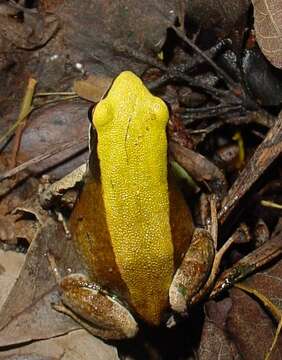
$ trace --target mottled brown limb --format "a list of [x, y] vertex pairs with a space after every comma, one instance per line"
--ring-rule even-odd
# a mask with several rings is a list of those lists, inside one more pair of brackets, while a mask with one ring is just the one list
[[108, 295], [86, 276], [79, 273], [73, 273], [63, 278], [59, 285], [61, 294], [62, 303], [70, 310], [67, 314], [77, 321], [84, 327], [94, 335], [106, 339], [124, 339], [134, 337], [138, 331], [138, 326], [130, 311], [122, 304], [113, 297]]
[[219, 222], [223, 224], [232, 211], [242, 198], [261, 175], [273, 162], [282, 152], [282, 113], [281, 111], [273, 127], [270, 129], [262, 143], [258, 146], [254, 154], [228, 192], [222, 203], [222, 208], [219, 214]]
[[213, 240], [209, 232], [203, 229], [198, 228], [194, 231], [192, 242], [184, 258], [173, 279], [169, 292], [170, 305], [174, 311], [183, 314], [187, 312], [187, 305], [189, 305], [192, 297], [197, 293], [206, 280], [212, 265], [214, 257], [214, 249]]
[[232, 235], [224, 244], [216, 254], [214, 258], [214, 260], [211, 272], [207, 281], [205, 284], [197, 294], [192, 298], [191, 303], [191, 304], [195, 304], [199, 302], [212, 288], [215, 281], [217, 275], [220, 269], [221, 262], [222, 258], [225, 253], [234, 242], [237, 237], [238, 236]]

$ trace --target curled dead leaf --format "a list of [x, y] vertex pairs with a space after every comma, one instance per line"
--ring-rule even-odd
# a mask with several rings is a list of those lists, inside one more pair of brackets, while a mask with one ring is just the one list
[[259, 45], [263, 53], [272, 64], [277, 67], [281, 69], [282, 67], [282, 2], [279, 0], [252, 0], [254, 8], [254, 23], [256, 34], [256, 38]]

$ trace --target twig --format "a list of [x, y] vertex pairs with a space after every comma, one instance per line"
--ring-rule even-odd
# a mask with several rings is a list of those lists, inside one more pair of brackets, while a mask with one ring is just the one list
[[41, 93], [37, 93], [33, 96], [37, 97], [54, 96], [73, 96], [78, 94], [75, 92], [43, 92]]
[[[218, 104], [220, 105], [202, 107], [200, 108], [186, 108], [183, 116], [185, 119], [185, 115], [188, 114], [200, 113], [211, 112], [215, 110], [217, 111], [219, 109], [225, 109], [229, 110], [231, 108], [232, 110], [232, 105], [222, 104]], [[238, 106], [242, 107], [239, 105], [236, 105], [235, 108], [236, 111], [238, 107]], [[234, 108], [234, 105], [233, 106]]]
[[166, 65], [160, 61], [157, 60], [151, 56], [148, 55], [141, 51], [135, 49], [119, 42], [115, 42], [113, 43], [112, 39], [109, 39], [109, 42], [116, 52], [127, 55], [138, 60], [139, 61], [157, 68], [163, 71], [166, 71], [167, 69]]
[[281, 332], [282, 326], [282, 317], [281, 315], [279, 323], [277, 327], [275, 335], [273, 339], [272, 344], [267, 354], [266, 355], [265, 360], [269, 360], [271, 359], [271, 355], [276, 344], [279, 336]]
[[[156, 80], [148, 84], [148, 88], [153, 89], [157, 88], [165, 84], [171, 80], [177, 80], [177, 79], [185, 81], [192, 86], [194, 85], [201, 88], [205, 88], [205, 84], [203, 84], [199, 81], [193, 77], [188, 76], [187, 73], [193, 70], [195, 66], [199, 66], [206, 60], [199, 56], [195, 56], [188, 59], [186, 63], [171, 66], [165, 70], [165, 74], [164, 74]], [[216, 45], [205, 51], [205, 54], [210, 58], [214, 57], [220, 50], [226, 46], [230, 42], [227, 40], [222, 40], [216, 44]], [[209, 91], [214, 93], [220, 89], [215, 89], [210, 87], [206, 87]]]
[[268, 207], [276, 209], [282, 210], [282, 204], [279, 204], [271, 201], [265, 200], [261, 200], [261, 202], [260, 202], [262, 206]]
[[258, 248], [247, 255], [231, 267], [223, 272], [218, 279], [210, 296], [212, 298], [219, 294], [222, 291], [232, 286], [236, 282], [244, 278], [282, 254], [282, 250], [281, 233], [278, 234]]
[[28, 83], [26, 90], [25, 95], [22, 102], [20, 112], [18, 117], [18, 121], [20, 118], [21, 120], [16, 130], [14, 141], [12, 149], [12, 153], [11, 157], [10, 168], [14, 168], [16, 165], [16, 160], [18, 152], [20, 147], [22, 134], [24, 129], [26, 125], [26, 120], [27, 116], [24, 114], [29, 114], [32, 108], [32, 102], [35, 89], [37, 82], [34, 78], [29, 78]]
[[22, 116], [24, 117], [22, 118], [19, 117], [13, 125], [1, 136], [0, 141], [0, 145], [5, 142], [12, 136], [14, 132], [25, 117], [27, 117], [33, 109], [34, 108], [30, 108], [30, 110]]
[[200, 108], [187, 108], [183, 114], [182, 116], [185, 125], [189, 124], [193, 122], [198, 119], [206, 119], [214, 117], [221, 116], [232, 113], [236, 112], [237, 113], [241, 113], [245, 111], [242, 105], [227, 105], [219, 104], [219, 105]]
[[232, 90], [235, 95], [238, 96], [238, 84], [223, 70], [208, 56], [202, 50], [198, 48], [198, 46], [193, 43], [185, 34], [174, 25], [171, 25], [172, 28], [182, 40], [188, 44], [194, 51], [206, 60], [206, 62], [210, 64], [215, 70], [220, 77], [224, 79]]
[[45, 101], [39, 105], [36, 104], [33, 109], [36, 110], [41, 107], [44, 106], [51, 104], [69, 100], [79, 98], [78, 94], [74, 95], [65, 96], [61, 98], [56, 98]]
[[222, 203], [222, 209], [219, 215], [219, 221], [223, 223], [240, 200], [260, 176], [282, 152], [282, 113], [281, 111], [274, 126], [270, 129], [262, 143], [258, 146], [254, 154], [240, 174], [236, 181], [233, 184]]
[[234, 114], [227, 114], [223, 117], [218, 119], [218, 121], [214, 122], [206, 128], [200, 129], [194, 129], [196, 130], [189, 129], [189, 135], [198, 135], [196, 139], [194, 139], [196, 145], [204, 140], [207, 135], [216, 129], [224, 125], [228, 124], [237, 125], [239, 126], [254, 122], [258, 123], [266, 127], [271, 127], [275, 123], [275, 119], [273, 116], [267, 115], [265, 118], [264, 113], [258, 112], [248, 112], [243, 116], [238, 116], [234, 117]]
[[173, 71], [167, 72], [162, 76], [158, 79], [154, 81], [152, 81], [146, 84], [148, 88], [148, 89], [153, 90], [160, 87], [160, 86], [164, 85], [170, 81], [177, 81], [186, 82], [189, 86], [201, 89], [211, 96], [216, 100], [220, 101], [223, 97], [230, 97], [230, 91], [228, 91], [212, 87], [212, 86], [207, 85], [201, 80], [183, 73], [183, 72], [178, 69], [175, 69], [178, 71]]
[[215, 251], [217, 250], [218, 236], [218, 228], [217, 211], [216, 202], [216, 198], [215, 194], [212, 194], [210, 198], [210, 204], [211, 222], [211, 230], [210, 232], [214, 243], [214, 247]]

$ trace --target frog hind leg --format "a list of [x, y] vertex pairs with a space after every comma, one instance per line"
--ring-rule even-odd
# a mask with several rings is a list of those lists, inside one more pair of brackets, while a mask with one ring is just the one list
[[60, 310], [69, 315], [77, 321], [94, 335], [102, 338], [106, 340], [110, 339], [114, 340], [130, 338], [135, 336], [138, 330], [137, 323], [127, 308], [122, 305], [116, 300], [104, 293], [92, 282], [84, 275], [79, 273], [69, 275], [63, 278], [60, 283], [61, 297], [63, 304], [67, 306], [67, 311]]
[[213, 240], [209, 232], [203, 229], [196, 228], [194, 232], [191, 244], [184, 257], [180, 266], [175, 274], [169, 290], [169, 299], [171, 307], [174, 311], [184, 315], [187, 311], [190, 302], [193, 297], [200, 289], [206, 281], [213, 263], [215, 250], [214, 249]]

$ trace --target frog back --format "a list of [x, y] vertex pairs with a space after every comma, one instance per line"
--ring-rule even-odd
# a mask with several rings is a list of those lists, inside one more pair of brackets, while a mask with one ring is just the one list
[[[131, 274], [134, 281], [133, 286], [127, 284], [120, 269], [121, 264], [117, 262], [108, 226], [101, 182], [97, 179], [88, 179], [79, 197], [70, 219], [70, 228], [77, 251], [86, 267], [86, 269], [92, 280], [113, 294], [124, 300], [141, 318], [149, 323], [156, 325], [160, 324], [162, 312], [168, 307], [168, 291], [173, 276], [190, 244], [193, 230], [193, 224], [190, 212], [181, 193], [178, 189], [174, 180], [170, 176], [169, 181], [169, 224], [171, 231], [171, 249], [164, 253], [151, 257], [150, 248], [142, 259], [138, 259], [138, 246], [146, 246], [145, 243], [136, 242], [136, 249], [132, 249], [124, 259], [127, 266], [130, 257]], [[155, 238], [155, 248], [159, 248], [158, 243], [159, 239]], [[151, 265], [153, 261], [156, 265], [152, 271]], [[124, 247], [126, 247], [126, 237], [124, 237]], [[143, 267], [140, 274], [140, 262]], [[152, 238], [154, 242], [154, 232]]]
[[93, 120], [98, 136], [96, 167], [99, 169], [88, 179], [71, 217], [71, 229], [79, 252], [83, 258], [93, 279], [103, 286], [120, 294], [143, 319], [154, 324], [159, 324], [161, 314], [168, 302], [168, 291], [176, 267], [187, 249], [193, 229], [190, 213], [181, 195], [172, 182], [168, 185], [166, 127], [168, 119], [168, 111], [164, 102], [150, 93], [138, 77], [129, 72], [124, 72], [116, 78], [106, 98], [96, 106]]

